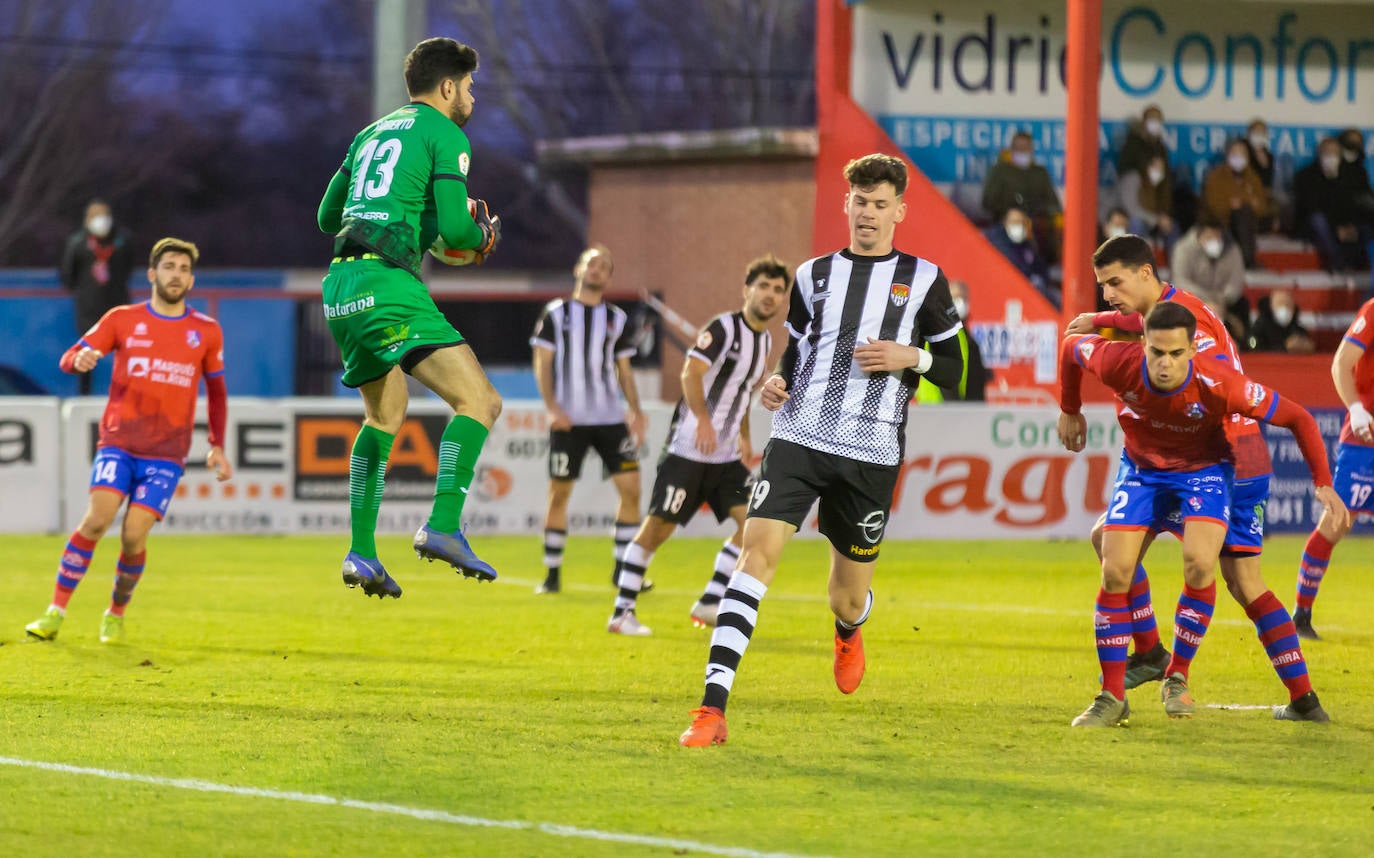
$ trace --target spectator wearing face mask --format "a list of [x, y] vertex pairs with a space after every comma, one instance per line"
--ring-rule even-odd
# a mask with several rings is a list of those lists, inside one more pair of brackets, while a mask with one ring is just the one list
[[949, 287], [953, 305], [963, 325], [956, 335], [964, 361], [964, 370], [956, 387], [946, 387], [936, 386], [923, 376], [914, 397], [918, 403], [929, 404], [951, 401], [981, 402], [985, 400], [986, 385], [991, 377], [982, 360], [980, 348], [970, 329], [969, 316], [968, 287], [963, 281], [950, 280]]
[[1052, 219], [1062, 213], [1062, 207], [1049, 174], [1045, 167], [1035, 162], [1033, 140], [1029, 133], [1019, 132], [1012, 138], [1007, 159], [998, 161], [989, 171], [984, 185], [982, 203], [984, 210], [995, 220], [1002, 220], [1008, 209], [1017, 207], [1034, 219]]
[[1253, 119], [1247, 128], [1245, 141], [1250, 164], [1260, 179], [1261, 183], [1270, 193], [1274, 193], [1275, 170], [1274, 157], [1270, 148], [1268, 126], [1262, 119]]
[[1002, 255], [1008, 259], [1030, 282], [1058, 308], [1060, 304], [1059, 290], [1050, 284], [1048, 265], [1033, 239], [1030, 217], [1023, 209], [1013, 206], [1006, 211], [1000, 224], [986, 230], [984, 235]]
[[1133, 171], [1121, 175], [1118, 180], [1117, 193], [1120, 207], [1127, 213], [1129, 220], [1128, 231], [1152, 240], [1155, 245], [1163, 244], [1167, 252], [1171, 250], [1179, 235], [1179, 227], [1172, 214], [1174, 187], [1164, 156], [1154, 155], [1148, 162], [1143, 172]]
[[1250, 351], [1285, 352], [1295, 354], [1312, 354], [1316, 347], [1310, 334], [1298, 321], [1298, 309], [1292, 290], [1279, 289], [1258, 300], [1256, 318], [1251, 327], [1248, 343]]
[[[59, 264], [59, 275], [62, 286], [73, 294], [77, 334], [84, 334], [111, 308], [130, 303], [129, 280], [134, 264], [131, 240], [125, 231], [115, 225], [109, 203], [94, 198], [87, 204], [83, 225], [67, 239]], [[82, 396], [91, 394], [91, 373], [78, 374], [79, 390]]]
[[1319, 142], [1317, 158], [1297, 173], [1294, 180], [1295, 210], [1300, 234], [1313, 242], [1325, 268], [1334, 272], [1365, 269], [1369, 267], [1367, 246], [1371, 239], [1370, 227], [1361, 210], [1360, 198], [1369, 193], [1369, 186], [1343, 157], [1343, 146], [1336, 138], [1328, 137]]
[[1239, 248], [1229, 238], [1220, 222], [1205, 214], [1175, 245], [1170, 261], [1170, 278], [1173, 285], [1202, 299], [1223, 321], [1235, 340], [1245, 343], [1248, 324], [1249, 306], [1244, 294], [1245, 268]]
[[1256, 268], [1256, 236], [1262, 225], [1272, 219], [1274, 212], [1272, 200], [1250, 163], [1246, 140], [1235, 138], [1227, 144], [1224, 161], [1206, 174], [1203, 189], [1203, 211], [1219, 222], [1226, 225], [1239, 247], [1245, 268]]
[[1150, 105], [1144, 110], [1140, 119], [1131, 121], [1128, 125], [1125, 139], [1117, 163], [1118, 176], [1124, 176], [1129, 173], [1143, 174], [1153, 159], [1159, 158], [1167, 164], [1169, 155], [1164, 135], [1164, 120], [1162, 110], [1156, 105]]

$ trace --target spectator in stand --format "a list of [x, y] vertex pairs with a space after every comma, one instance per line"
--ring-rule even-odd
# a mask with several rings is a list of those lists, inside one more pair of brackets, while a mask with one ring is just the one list
[[1171, 279], [1173, 285], [1202, 299], [1223, 321], [1234, 339], [1239, 342], [1246, 342], [1249, 314], [1248, 302], [1244, 295], [1245, 267], [1240, 250], [1227, 234], [1225, 228], [1214, 218], [1204, 214], [1198, 221], [1175, 245], [1170, 259]]
[[1098, 243], [1099, 245], [1109, 239], [1129, 233], [1131, 224], [1128, 212], [1123, 208], [1118, 206], [1109, 210], [1105, 220], [1099, 225]]
[[1031, 220], [1026, 211], [1016, 205], [1006, 209], [1001, 223], [985, 231], [985, 236], [1001, 254], [1007, 258], [1031, 283], [1040, 292], [1058, 308], [1060, 304], [1060, 291], [1050, 284], [1048, 265], [1033, 240]]
[[[109, 309], [130, 303], [129, 279], [134, 265], [132, 242], [127, 232], [115, 224], [110, 205], [98, 197], [87, 204], [83, 226], [67, 238], [59, 264], [59, 276], [63, 287], [72, 294], [75, 307], [75, 324], [77, 333], [83, 335], [99, 321]], [[92, 391], [92, 372], [83, 370], [77, 376], [80, 396], [90, 395]]]
[[1048, 171], [1044, 166], [1035, 162], [1033, 137], [1027, 132], [1021, 131], [1013, 136], [1006, 159], [998, 161], [989, 171], [983, 188], [982, 207], [994, 221], [1001, 222], [1011, 207], [1017, 207], [1031, 218], [1032, 232], [1042, 256], [1049, 260], [1057, 256], [1059, 231], [1062, 217], [1062, 206]]
[[1270, 149], [1268, 126], [1263, 120], [1256, 118], [1248, 125], [1245, 142], [1251, 165], [1260, 179], [1262, 185], [1273, 195], [1275, 188], [1275, 165], [1273, 153]]
[[1256, 318], [1251, 327], [1248, 342], [1249, 350], [1269, 352], [1285, 352], [1293, 354], [1312, 354], [1315, 350], [1315, 343], [1310, 334], [1298, 321], [1299, 311], [1292, 290], [1280, 288], [1258, 300]]
[[1161, 107], [1153, 104], [1145, 108], [1139, 120], [1133, 120], [1128, 124], [1126, 136], [1117, 162], [1118, 176], [1123, 177], [1129, 173], [1144, 174], [1153, 158], [1161, 158], [1167, 165], [1169, 152], [1164, 137], [1164, 122]]
[[1256, 268], [1256, 237], [1262, 225], [1274, 216], [1272, 200], [1250, 163], [1248, 146], [1244, 139], [1236, 138], [1227, 143], [1225, 161], [1209, 171], [1204, 181], [1202, 210], [1227, 227], [1240, 249], [1245, 268]]
[[1129, 217], [1129, 231], [1152, 240], [1155, 245], [1163, 244], [1166, 250], [1171, 250], [1179, 235], [1179, 228], [1171, 213], [1174, 194], [1173, 182], [1164, 156], [1156, 154], [1150, 157], [1143, 171], [1131, 171], [1120, 175], [1117, 187], [1119, 203]]
[[1343, 161], [1343, 144], [1334, 137], [1326, 137], [1319, 144], [1317, 158], [1297, 173], [1294, 180], [1295, 209], [1300, 235], [1309, 239], [1315, 244], [1324, 267], [1333, 272], [1368, 269], [1369, 261], [1366, 247], [1371, 239], [1370, 227], [1359, 207], [1361, 197], [1370, 193], [1366, 177], [1352, 163]]
[[1359, 128], [1351, 127], [1342, 131], [1339, 136], [1344, 161], [1352, 166], [1363, 181], [1365, 187], [1368, 188], [1371, 183], [1366, 164], [1365, 142], [1363, 133]]

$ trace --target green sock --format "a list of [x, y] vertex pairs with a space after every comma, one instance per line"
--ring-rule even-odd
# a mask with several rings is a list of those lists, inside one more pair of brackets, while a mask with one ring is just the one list
[[438, 532], [451, 533], [458, 530], [469, 487], [475, 475], [475, 466], [489, 430], [479, 422], [464, 415], [455, 415], [445, 428], [439, 447], [434, 503], [427, 525]]
[[385, 482], [386, 465], [395, 436], [364, 424], [354, 442], [350, 460], [349, 498], [352, 540], [350, 550], [368, 558], [376, 558], [375, 530]]

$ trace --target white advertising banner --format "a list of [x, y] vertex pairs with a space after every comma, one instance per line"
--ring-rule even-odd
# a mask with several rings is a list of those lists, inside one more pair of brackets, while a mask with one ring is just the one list
[[[912, 409], [907, 435], [906, 456], [887, 531], [889, 538], [1082, 538], [1106, 505], [1120, 447], [1119, 435], [1111, 408], [1089, 409], [1088, 449], [1076, 456], [1060, 448], [1055, 434], [1056, 408], [946, 405]], [[236, 473], [231, 481], [219, 484], [204, 467], [205, 431], [198, 427], [186, 471], [161, 528], [164, 532], [302, 533], [347, 531], [348, 455], [361, 418], [359, 405], [346, 399], [233, 399], [229, 402], [228, 451]], [[544, 411], [538, 402], [508, 402], [484, 449], [465, 515], [471, 533], [538, 534], [542, 529], [546, 492], [547, 427]], [[419, 528], [429, 513], [440, 437], [450, 412], [437, 401], [414, 402], [393, 447], [379, 525], [381, 533], [407, 533]], [[83, 512], [101, 407], [97, 400], [70, 401], [65, 408], [65, 528], [75, 527]], [[612, 484], [600, 478], [600, 464], [591, 453], [572, 497], [569, 525], [571, 533], [604, 535], [611, 530], [617, 500]], [[672, 412], [666, 405], [649, 408], [650, 430], [643, 457], [642, 494], [647, 507], [656, 461]], [[726, 531], [704, 510], [686, 532], [708, 536]], [[762, 451], [769, 423], [766, 411], [754, 410], [756, 450]], [[814, 521], [803, 529], [803, 536], [815, 536]]]
[[61, 480], [59, 400], [53, 397], [2, 397], [0, 401], [0, 532], [47, 532], [59, 529]]
[[[1175, 168], [1192, 177], [1195, 188], [1230, 136], [1238, 134], [1257, 116], [1270, 124], [1271, 146], [1284, 177], [1314, 159], [1318, 138], [1346, 126], [1364, 127], [1370, 157], [1374, 142], [1374, 10], [1367, 5], [1332, 3], [1198, 2], [1106, 0], [1102, 15], [1101, 132], [1102, 184], [1115, 183], [1114, 163], [1127, 120], [1138, 117], [1149, 103], [1162, 106]], [[854, 6], [851, 93], [927, 176], [941, 185], [981, 184], [987, 170], [1018, 129], [1034, 135], [1038, 157], [1059, 184], [1063, 184], [1065, 91], [1064, 70], [1066, 4], [1060, 0], [986, 0], [974, 3], [942, 4], [905, 0], [866, 0]]]

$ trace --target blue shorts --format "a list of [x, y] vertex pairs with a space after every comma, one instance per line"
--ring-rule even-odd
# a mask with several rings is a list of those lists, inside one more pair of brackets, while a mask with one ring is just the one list
[[1338, 445], [1333, 483], [1333, 488], [1352, 512], [1374, 513], [1374, 447], [1344, 443]]
[[1185, 472], [1139, 469], [1123, 450], [1119, 468], [1105, 520], [1105, 530], [1165, 530], [1170, 514], [1177, 514], [1179, 527], [1188, 520], [1212, 521], [1225, 527], [1229, 520], [1231, 469], [1229, 465], [1221, 464]]
[[158, 520], [162, 519], [183, 472], [181, 464], [170, 460], [138, 458], [118, 448], [104, 447], [97, 450], [92, 469], [90, 489], [113, 491], [129, 498], [130, 505], [143, 507], [154, 513]]
[[[1230, 512], [1228, 527], [1223, 546], [1223, 553], [1230, 555], [1257, 555], [1262, 552], [1263, 540], [1264, 518], [1269, 491], [1270, 475], [1232, 482]], [[1160, 530], [1182, 539], [1182, 511], [1177, 509], [1169, 514]]]

